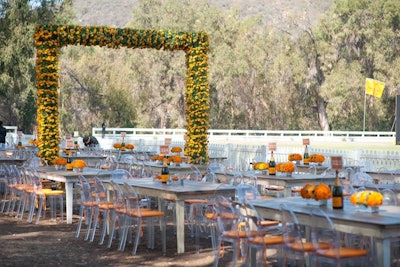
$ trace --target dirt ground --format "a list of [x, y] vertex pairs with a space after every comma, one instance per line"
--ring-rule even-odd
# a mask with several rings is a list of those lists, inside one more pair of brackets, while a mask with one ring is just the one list
[[[29, 266], [147, 266], [212, 266], [214, 260], [214, 256], [211, 246], [211, 240], [206, 238], [201, 240], [201, 248], [200, 253], [196, 253], [194, 241], [189, 234], [186, 234], [185, 248], [187, 252], [178, 255], [176, 252], [176, 238], [171, 223], [168, 227], [167, 232], [167, 251], [166, 256], [163, 256], [161, 250], [161, 242], [156, 240], [155, 249], [153, 250], [147, 248], [145, 239], [140, 244], [136, 256], [131, 255], [132, 246], [128, 244], [124, 252], [117, 251], [117, 241], [113, 242], [112, 248], [107, 249], [106, 245], [98, 245], [99, 237], [98, 235], [92, 243], [83, 240], [82, 232], [80, 238], [75, 238], [75, 234], [77, 223], [77, 217], [74, 218], [73, 224], [52, 222], [48, 219], [41, 220], [40, 224], [26, 223], [26, 217], [22, 220], [6, 214], [0, 214], [0, 266], [16, 266], [20, 267]], [[220, 260], [219, 266], [231, 266], [232, 255], [229, 251], [229, 247], [225, 247], [228, 252]]]

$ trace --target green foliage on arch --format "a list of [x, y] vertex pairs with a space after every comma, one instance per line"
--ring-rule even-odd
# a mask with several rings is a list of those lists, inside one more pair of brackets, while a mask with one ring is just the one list
[[184, 153], [194, 161], [200, 160], [207, 162], [208, 156], [209, 102], [208, 59], [209, 38], [206, 32], [181, 32], [166, 30], [148, 30], [124, 28], [113, 28], [104, 26], [90, 27], [71, 25], [36, 25], [34, 37], [37, 49], [36, 70], [36, 84], [38, 100], [37, 119], [38, 126], [39, 156], [49, 161], [58, 156], [60, 139], [59, 126], [58, 98], [59, 78], [58, 59], [61, 47], [71, 45], [98, 46], [112, 48], [126, 47], [131, 48], [145, 48], [171, 50], [183, 50], [186, 54], [187, 75], [186, 80], [186, 101], [187, 105], [186, 114], [187, 123], [185, 127], [187, 131]]

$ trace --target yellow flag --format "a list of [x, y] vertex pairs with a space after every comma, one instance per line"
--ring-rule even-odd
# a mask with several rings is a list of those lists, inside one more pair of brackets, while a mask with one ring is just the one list
[[366, 84], [365, 93], [373, 96], [379, 98], [381, 98], [385, 85], [385, 83], [381, 82], [380, 81], [368, 78], [366, 78]]

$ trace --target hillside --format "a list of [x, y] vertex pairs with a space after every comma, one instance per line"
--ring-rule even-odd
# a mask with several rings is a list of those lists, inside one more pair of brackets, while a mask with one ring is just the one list
[[[210, 4], [228, 9], [235, 7], [241, 10], [243, 16], [258, 14], [263, 14], [264, 20], [277, 25], [285, 22], [285, 17], [290, 14], [298, 16], [303, 16], [306, 12], [308, 22], [315, 23], [320, 15], [322, 14], [332, 6], [333, 0], [326, 0], [322, 1], [316, 0], [231, 0], [209, 0]], [[138, 0], [73, 0], [73, 4], [76, 15], [76, 23], [83, 25], [106, 25], [119, 27], [123, 27], [129, 22], [132, 17], [132, 9], [138, 4]]]

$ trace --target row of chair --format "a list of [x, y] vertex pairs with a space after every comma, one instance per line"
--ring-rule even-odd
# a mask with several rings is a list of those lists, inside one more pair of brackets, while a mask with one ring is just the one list
[[45, 217], [47, 209], [51, 211], [51, 220], [57, 220], [57, 211], [60, 211], [60, 220], [63, 220], [64, 212], [64, 191], [50, 188], [52, 187], [46, 187], [35, 169], [27, 167], [18, 167], [15, 165], [7, 165], [5, 164], [2, 166], [4, 171], [3, 188], [3, 194], [1, 206], [1, 213], [5, 213], [16, 218], [23, 219], [25, 212], [28, 211], [27, 221], [32, 223], [34, 215], [36, 215], [36, 223], [39, 223], [41, 217]]
[[147, 206], [148, 201], [143, 201], [142, 197], [138, 196], [134, 188], [125, 183], [119, 183], [112, 179], [107, 184], [96, 177], [90, 181], [83, 176], [80, 176], [79, 180], [81, 199], [79, 218], [76, 234], [79, 238], [83, 222], [86, 224], [86, 232], [84, 240], [93, 242], [95, 238], [97, 228], [102, 229], [100, 236], [99, 244], [103, 244], [109, 227], [109, 233], [107, 247], [111, 248], [114, 239], [119, 239], [118, 250], [124, 252], [127, 242], [133, 243], [132, 255], [135, 255], [145, 228], [147, 235], [147, 247], [154, 249], [155, 226], [155, 222], [159, 222], [162, 241], [162, 249], [164, 256], [166, 252], [166, 226], [165, 213], [162, 211], [154, 210]]
[[[368, 262], [373, 262], [370, 251], [359, 243], [357, 247], [345, 243], [344, 235], [336, 230], [333, 223], [325, 212], [318, 207], [314, 208], [311, 215], [315, 224], [311, 230], [311, 235], [306, 239], [304, 228], [300, 223], [294, 211], [284, 203], [281, 207], [281, 221], [269, 221], [262, 218], [251, 204], [250, 200], [259, 198], [259, 192], [252, 186], [244, 183], [237, 186], [237, 193], [236, 200], [232, 201], [222, 196], [216, 196], [212, 205], [214, 210], [203, 214], [209, 221], [209, 227], [215, 227], [216, 238], [214, 266], [218, 266], [224, 242], [231, 243], [233, 252], [232, 265], [236, 266], [240, 255], [244, 258], [244, 262], [250, 263], [254, 266], [265, 266], [273, 263], [279, 266], [322, 266], [327, 263], [331, 266], [361, 266]], [[268, 251], [276, 253], [272, 254], [267, 256]]]
[[[269, 227], [263, 227], [264, 220], [250, 203], [248, 198], [242, 198], [233, 203], [228, 199], [221, 197], [217, 197], [215, 207], [218, 220], [218, 245], [216, 250], [216, 257], [215, 266], [218, 266], [218, 258], [221, 246], [221, 242], [231, 242], [233, 245], [233, 260], [235, 266], [239, 250], [249, 263], [252, 259], [252, 255], [251, 251], [256, 251], [256, 266], [265, 266], [267, 263], [266, 251], [271, 249], [277, 252], [275, 260], [279, 266], [322, 266], [327, 263], [330, 266], [360, 266], [370, 260], [368, 251], [361, 247], [345, 247], [342, 233], [336, 231], [333, 223], [325, 212], [318, 208], [313, 209], [311, 216], [316, 217], [312, 220], [317, 223], [311, 228], [311, 240], [305, 241], [304, 227], [302, 227], [295, 213], [291, 208], [284, 204], [281, 207], [282, 218], [281, 223], [269, 221]], [[246, 188], [248, 192], [253, 191], [248, 185], [242, 185], [242, 191]], [[267, 260], [271, 264], [271, 258]]]

